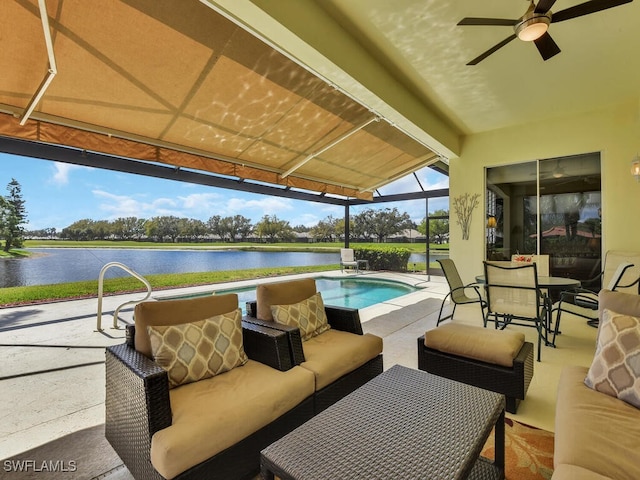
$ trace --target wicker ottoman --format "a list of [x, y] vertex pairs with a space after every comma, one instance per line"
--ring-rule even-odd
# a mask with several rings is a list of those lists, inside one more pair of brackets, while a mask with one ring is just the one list
[[523, 333], [450, 323], [428, 331], [417, 340], [419, 369], [454, 380], [504, 394], [506, 398], [506, 410], [510, 413], [516, 413], [519, 402], [524, 399], [534, 373], [533, 344], [525, 341]]

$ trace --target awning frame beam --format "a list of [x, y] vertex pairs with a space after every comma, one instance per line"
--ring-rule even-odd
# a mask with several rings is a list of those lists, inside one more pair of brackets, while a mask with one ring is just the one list
[[375, 116], [365, 122], [353, 128], [344, 134], [315, 152], [310, 154], [302, 160], [298, 162], [291, 168], [280, 175], [281, 178], [286, 178], [307, 163], [318, 156], [327, 151], [356, 133], [363, 129], [370, 124], [381, 120], [379, 116]]
[[23, 113], [20, 121], [20, 125], [25, 125], [33, 111], [44, 95], [49, 86], [57, 74], [57, 68], [53, 46], [45, 0], [39, 0], [39, 7], [48, 59], [49, 66], [47, 75], [43, 79], [40, 85]]

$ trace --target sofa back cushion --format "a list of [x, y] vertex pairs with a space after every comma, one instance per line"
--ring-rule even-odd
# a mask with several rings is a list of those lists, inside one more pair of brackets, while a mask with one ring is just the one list
[[599, 292], [598, 298], [599, 316], [601, 321], [605, 309], [626, 315], [636, 316], [640, 317], [640, 295], [607, 290], [608, 289], [604, 289]]
[[257, 318], [262, 320], [273, 321], [273, 316], [271, 310], [271, 305], [286, 305], [295, 304], [307, 299], [314, 295], [317, 292], [314, 278], [308, 278], [296, 280], [263, 284], [258, 285], [256, 289]]
[[238, 294], [226, 294], [222, 295], [212, 295], [187, 299], [141, 302], [134, 307], [134, 316], [136, 329], [135, 338], [135, 349], [151, 359], [152, 353], [149, 335], [147, 330], [147, 326], [162, 326], [175, 325], [194, 322], [234, 311], [238, 308]]
[[170, 388], [202, 380], [228, 371], [238, 366], [244, 365], [248, 359], [243, 348], [242, 321], [242, 314], [240, 309], [195, 322], [163, 326], [148, 326], [147, 330], [150, 338], [153, 360], [168, 372], [169, 384]]

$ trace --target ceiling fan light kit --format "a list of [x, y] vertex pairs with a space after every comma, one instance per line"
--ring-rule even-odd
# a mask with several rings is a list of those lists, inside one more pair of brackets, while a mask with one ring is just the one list
[[631, 165], [631, 174], [635, 177], [638, 182], [640, 182], [640, 155], [636, 155], [636, 157], [632, 160]]
[[591, 0], [565, 9], [552, 14], [551, 9], [557, 0], [538, 0], [537, 4], [532, 0], [530, 0], [530, 4], [524, 15], [518, 19], [506, 19], [467, 17], [458, 22], [458, 26], [513, 26], [515, 33], [492, 47], [466, 64], [474, 66], [516, 38], [525, 41], [534, 43], [541, 56], [545, 61], [560, 53], [560, 49], [548, 32], [551, 23], [557, 23], [598, 12], [632, 2], [634, 0]]
[[532, 18], [525, 18], [514, 27], [517, 37], [523, 41], [534, 41], [538, 39], [547, 32], [551, 20], [550, 15], [541, 15], [533, 14]]

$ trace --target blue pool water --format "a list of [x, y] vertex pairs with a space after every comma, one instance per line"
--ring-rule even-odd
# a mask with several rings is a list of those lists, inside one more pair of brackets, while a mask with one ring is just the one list
[[[315, 277], [317, 290], [321, 292], [325, 305], [338, 306], [360, 309], [420, 290], [407, 284], [386, 280], [357, 277], [353, 278], [337, 278]], [[240, 305], [244, 311], [246, 302], [256, 300], [255, 287], [245, 287], [247, 288], [216, 291], [216, 293], [237, 293]], [[207, 295], [211, 293], [200, 294]]]
[[398, 297], [416, 291], [420, 289], [404, 284], [386, 280], [355, 278], [341, 278], [337, 279], [319, 278], [316, 281], [317, 290], [321, 292], [325, 305], [341, 306], [360, 309]]

